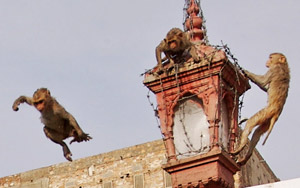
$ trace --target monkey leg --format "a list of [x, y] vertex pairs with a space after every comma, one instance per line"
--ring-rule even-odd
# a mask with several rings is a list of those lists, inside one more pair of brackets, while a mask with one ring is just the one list
[[265, 115], [268, 109], [266, 107], [255, 114], [249, 119], [247, 121], [245, 128], [242, 133], [240, 142], [237, 149], [233, 152], [230, 154], [236, 155], [240, 153], [246, 145], [248, 141], [248, 137], [251, 132], [252, 132], [253, 128], [257, 126], [257, 125], [261, 125], [263, 123], [267, 120], [267, 117]]
[[269, 127], [270, 123], [268, 122], [265, 123], [261, 125], [255, 130], [251, 139], [248, 151], [246, 155], [242, 160], [238, 160], [238, 164], [240, 165], [244, 165], [248, 161], [252, 154], [255, 147], [260, 139], [261, 135], [267, 131]]
[[245, 128], [242, 133], [240, 143], [238, 144], [238, 148], [233, 152], [230, 154], [236, 155], [240, 153], [246, 145], [248, 140], [248, 137], [252, 130], [257, 124], [255, 120], [257, 118], [250, 118], [247, 122]]
[[70, 143], [71, 144], [76, 141], [77, 142], [88, 141], [93, 138], [89, 136], [90, 135], [82, 132], [82, 134], [80, 135], [77, 134], [77, 132], [74, 132], [73, 137], [74, 135], [74, 139], [71, 140]]
[[47, 137], [52, 141], [57, 144], [61, 145], [63, 149], [63, 153], [65, 158], [70, 161], [72, 161], [72, 157], [71, 159], [72, 154], [65, 142], [63, 141], [66, 137], [64, 135], [53, 130], [48, 128], [45, 126], [44, 128], [44, 132]]

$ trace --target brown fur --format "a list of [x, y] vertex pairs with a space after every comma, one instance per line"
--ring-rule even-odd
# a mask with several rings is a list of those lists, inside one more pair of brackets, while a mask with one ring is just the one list
[[182, 31], [181, 29], [177, 28], [172, 28], [167, 34], [165, 39], [161, 41], [159, 45], [156, 48], [156, 57], [159, 69], [162, 69], [162, 63], [161, 54], [163, 51], [167, 59], [169, 59], [170, 63], [174, 65], [174, 61], [171, 56], [181, 56], [186, 49], [188, 49], [190, 54], [195, 61], [199, 61], [200, 59], [197, 54], [196, 49], [194, 45], [189, 39], [189, 38], [188, 34]]
[[63, 108], [51, 95], [49, 90], [45, 88], [41, 88], [34, 92], [32, 99], [31, 97], [21, 96], [17, 99], [15, 101], [13, 105], [13, 110], [18, 111], [18, 106], [22, 103], [26, 103], [34, 106], [37, 110], [41, 112], [41, 120], [44, 125], [44, 130], [45, 134], [49, 139], [58, 144], [62, 146], [64, 155], [67, 160], [72, 161], [72, 155], [67, 145], [63, 140], [70, 137], [74, 137], [70, 144], [75, 141], [78, 142], [87, 141], [93, 139], [89, 135], [83, 132], [76, 121], [74, 117]]
[[283, 109], [288, 93], [290, 77], [288, 64], [284, 55], [280, 53], [272, 53], [270, 57], [266, 64], [269, 69], [265, 75], [256, 75], [248, 71], [244, 70], [245, 75], [253, 82], [260, 87], [260, 88], [268, 93], [268, 102], [267, 106], [252, 116], [247, 122], [245, 128], [242, 133], [240, 142], [239, 147], [232, 153], [236, 155], [245, 147], [249, 135], [254, 127], [258, 126], [254, 133], [250, 142], [249, 149], [244, 159], [238, 161], [239, 165], [244, 165], [248, 160], [251, 157], [252, 153], [262, 134], [268, 132], [263, 144], [265, 144], [268, 137], [272, 130], [275, 123], [278, 119]]

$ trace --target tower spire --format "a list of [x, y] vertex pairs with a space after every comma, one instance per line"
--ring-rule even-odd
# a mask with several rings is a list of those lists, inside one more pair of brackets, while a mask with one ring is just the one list
[[190, 33], [191, 39], [191, 41], [196, 42], [205, 42], [203, 41], [204, 37], [204, 33], [202, 29], [203, 20], [202, 17], [198, 16], [199, 14], [200, 9], [198, 5], [195, 1], [196, 0], [185, 0], [190, 2], [186, 3], [188, 7], [186, 9], [187, 16], [185, 20], [184, 26], [186, 30]]

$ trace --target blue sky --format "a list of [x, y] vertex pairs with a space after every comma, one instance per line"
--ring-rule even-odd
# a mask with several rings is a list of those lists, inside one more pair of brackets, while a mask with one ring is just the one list
[[[0, 120], [1, 124], [0, 139], [0, 177], [65, 162], [60, 146], [53, 143], [44, 136], [42, 124], [39, 119], [40, 113], [33, 108], [23, 104], [17, 113], [11, 109], [12, 102], [20, 95], [31, 96], [37, 88], [47, 87], [60, 103], [76, 118], [83, 130], [92, 136], [94, 140], [84, 143], [73, 143], [70, 147], [74, 159], [86, 157], [162, 138], [157, 123], [147, 97], [148, 89], [142, 85], [143, 79], [140, 74], [156, 65], [154, 50], [171, 27], [182, 27], [184, 1], [175, 0], [113, 1], [85, 0], [43, 0], [22, 0], [18, 1], [0, 0], [0, 88]], [[295, 0], [247, 1], [229, 0], [225, 1], [209, 0], [202, 0], [201, 3], [206, 22], [210, 44], [214, 45], [227, 44], [241, 66], [257, 74], [263, 74], [267, 71], [265, 64], [269, 54], [273, 52], [283, 52], [287, 57], [291, 71], [291, 81], [290, 90], [286, 105], [265, 146], [261, 146], [262, 140], [258, 144], [258, 149], [278, 177], [283, 180], [300, 177], [300, 152], [298, 148], [300, 127], [297, 111], [300, 91], [296, 84], [300, 81], [300, 77], [295, 70], [299, 70], [299, 36], [300, 2]], [[246, 92], [242, 117], [249, 117], [266, 105], [267, 94], [251, 83], [252, 89]], [[151, 100], [155, 102], [155, 97], [151, 94]]]

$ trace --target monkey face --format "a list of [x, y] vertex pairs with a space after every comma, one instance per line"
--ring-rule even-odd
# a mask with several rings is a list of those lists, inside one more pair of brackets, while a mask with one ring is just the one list
[[172, 41], [168, 41], [168, 45], [171, 50], [175, 50], [177, 47], [178, 46], [176, 40], [170, 40]]
[[266, 62], [266, 66], [268, 69], [271, 63], [271, 59], [270, 59]]
[[267, 60], [266, 65], [267, 69], [268, 68], [273, 64], [275, 63], [273, 62], [278, 62], [278, 60], [277, 56], [276, 56], [272, 54], [269, 56], [268, 62]]
[[273, 63], [278, 61], [278, 60], [277, 56], [276, 56], [272, 54], [269, 56], [268, 62], [267, 60], [266, 65], [266, 67], [269, 68], [272, 63], [273, 65]]
[[41, 88], [39, 89], [34, 93], [33, 98], [33, 104], [37, 110], [41, 112], [45, 109], [48, 99], [51, 98], [50, 91], [48, 89], [44, 88]]
[[45, 106], [45, 101], [44, 100], [40, 100], [38, 101], [33, 103], [36, 109], [41, 112], [44, 110]]
[[266, 63], [266, 67], [268, 67], [268, 68], [272, 65], [276, 63], [286, 63], [286, 59], [284, 55], [280, 53], [272, 53], [274, 54], [270, 54], [269, 59]]

